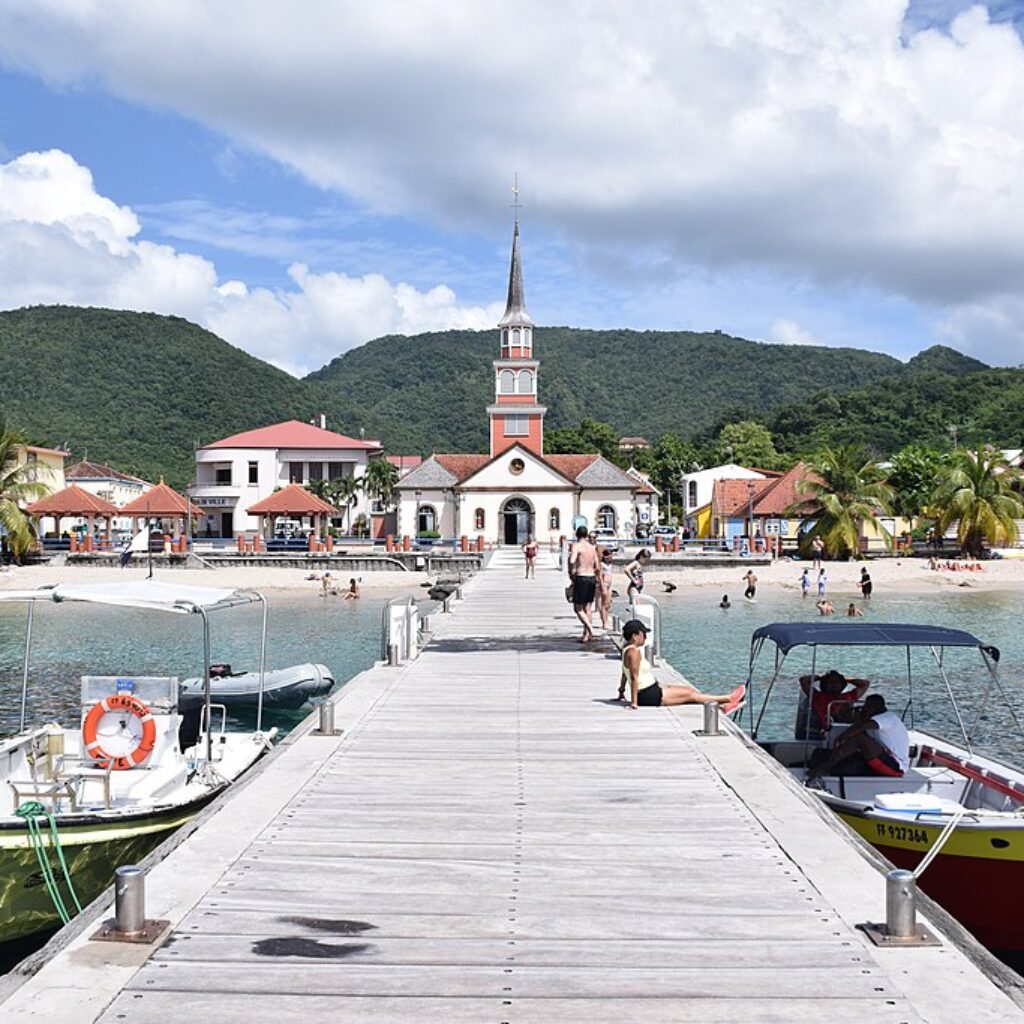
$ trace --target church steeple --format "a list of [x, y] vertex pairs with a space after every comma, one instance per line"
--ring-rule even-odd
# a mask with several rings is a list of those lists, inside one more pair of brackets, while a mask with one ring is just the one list
[[532, 321], [526, 312], [520, 252], [520, 243], [518, 216], [515, 221], [512, 246], [507, 302], [505, 312], [500, 322], [500, 326], [516, 324], [532, 326]]
[[495, 403], [487, 408], [490, 421], [490, 448], [492, 457], [518, 443], [539, 455], [543, 455], [543, 421], [546, 409], [537, 403], [539, 363], [533, 358], [532, 347], [533, 323], [525, 309], [518, 214], [518, 184], [512, 186], [516, 199], [517, 214], [514, 225], [506, 310], [499, 324], [501, 345], [500, 358], [494, 361]]

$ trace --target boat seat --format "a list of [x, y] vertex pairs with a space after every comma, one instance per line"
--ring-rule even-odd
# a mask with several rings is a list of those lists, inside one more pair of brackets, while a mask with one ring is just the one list
[[15, 810], [25, 802], [34, 801], [50, 804], [52, 810], [58, 800], [68, 799], [72, 812], [78, 810], [77, 792], [72, 779], [59, 778], [52, 780], [7, 780], [8, 785], [12, 791]]

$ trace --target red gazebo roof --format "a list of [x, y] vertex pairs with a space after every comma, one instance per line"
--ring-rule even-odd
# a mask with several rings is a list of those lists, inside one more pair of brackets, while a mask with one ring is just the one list
[[199, 516], [205, 514], [198, 507], [161, 480], [158, 484], [118, 510], [118, 514], [122, 516], [147, 517], [185, 517], [186, 515]]
[[87, 491], [74, 483], [62, 490], [47, 496], [27, 506], [26, 511], [32, 515], [65, 516], [115, 516], [120, 514], [120, 510], [111, 503]]
[[336, 508], [297, 484], [291, 484], [247, 508], [248, 513], [254, 515], [313, 515], [322, 514], [335, 515], [339, 514]]

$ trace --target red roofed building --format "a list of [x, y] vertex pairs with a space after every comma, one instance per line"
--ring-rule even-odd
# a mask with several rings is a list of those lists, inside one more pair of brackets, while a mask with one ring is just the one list
[[[196, 536], [231, 537], [260, 530], [259, 516], [252, 514], [250, 509], [290, 483], [306, 487], [317, 482], [362, 477], [372, 459], [383, 456], [380, 441], [352, 437], [326, 429], [325, 417], [319, 415], [315, 424], [292, 420], [242, 432], [205, 445], [196, 451], [196, 483], [190, 495], [202, 509], [203, 517]], [[369, 519], [367, 497], [361, 493], [348, 521], [354, 522], [361, 514]]]
[[499, 358], [493, 361], [494, 402], [485, 408], [489, 421], [489, 450], [487, 454], [436, 454], [406, 474], [395, 487], [399, 500], [397, 529], [399, 536], [438, 535], [444, 538], [469, 537], [491, 543], [522, 545], [531, 534], [543, 543], [572, 533], [577, 523], [610, 529], [620, 536], [632, 536], [638, 523], [635, 494], [649, 494], [649, 486], [597, 454], [544, 454], [543, 431], [546, 408], [538, 402], [540, 365], [533, 352], [533, 323], [525, 309], [518, 219], [514, 228], [506, 310], [499, 323]]

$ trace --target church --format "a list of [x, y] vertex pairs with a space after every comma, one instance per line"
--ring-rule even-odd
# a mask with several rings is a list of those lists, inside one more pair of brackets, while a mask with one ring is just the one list
[[633, 536], [640, 513], [638, 502], [650, 486], [596, 454], [544, 454], [544, 422], [546, 410], [539, 400], [540, 363], [533, 350], [533, 323], [525, 308], [518, 216], [514, 224], [507, 305], [498, 327], [500, 342], [499, 357], [493, 361], [494, 402], [484, 409], [489, 421], [489, 454], [433, 454], [398, 482], [398, 536], [438, 535], [444, 539], [467, 537], [472, 543], [481, 537], [485, 544], [522, 545], [531, 534], [542, 543], [570, 535], [578, 525], [612, 530], [619, 536]]

